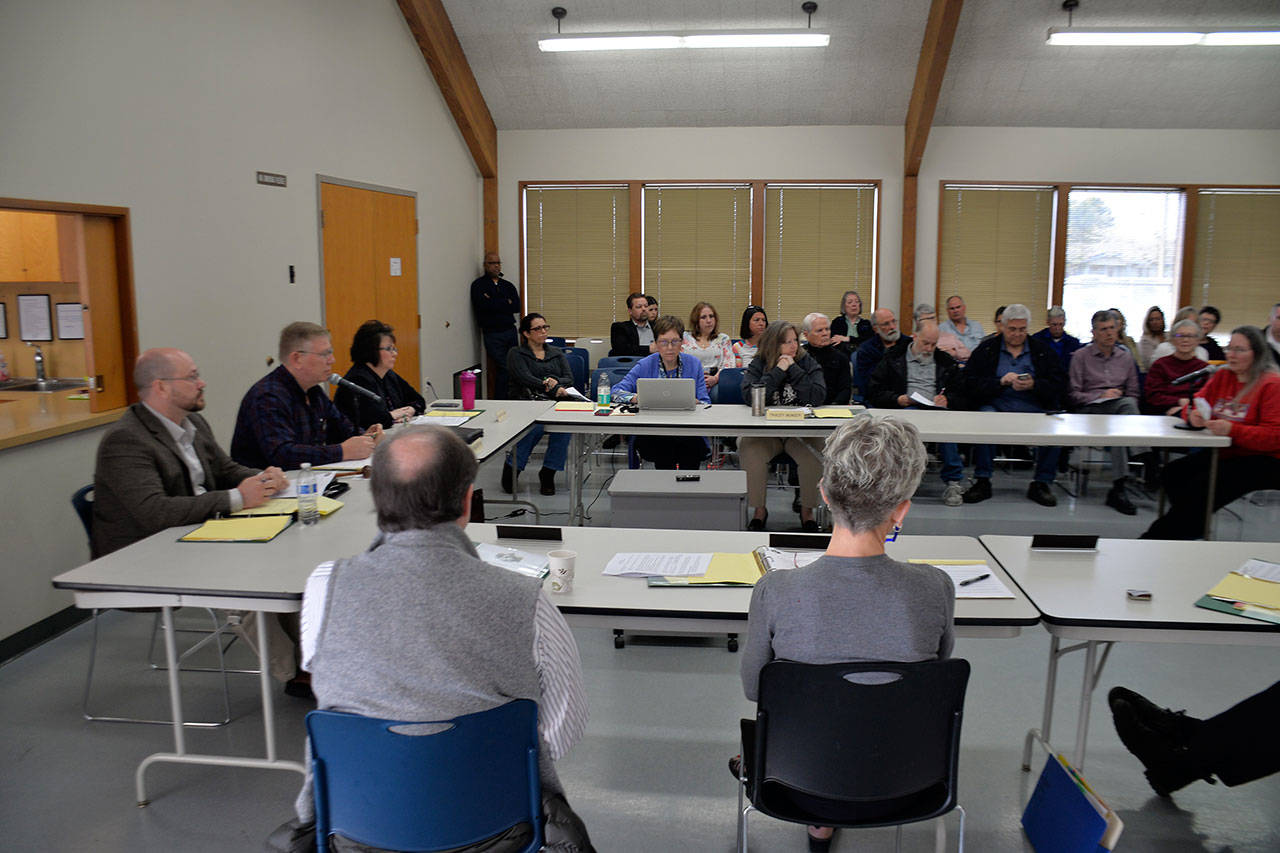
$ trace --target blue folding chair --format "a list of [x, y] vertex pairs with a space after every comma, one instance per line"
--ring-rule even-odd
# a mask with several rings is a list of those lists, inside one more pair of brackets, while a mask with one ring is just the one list
[[580, 355], [589, 371], [591, 367], [591, 353], [587, 348], [578, 346], [567, 346], [562, 348], [566, 355], [574, 353]]
[[712, 403], [723, 405], [736, 404], [744, 404], [745, 401], [741, 391], [741, 385], [744, 368], [724, 368], [719, 371], [717, 384], [711, 390]]
[[546, 342], [563, 350], [569, 347], [565, 338], [560, 336], [551, 336], [547, 338]]
[[[305, 716], [311, 752], [318, 850], [328, 850], [328, 836], [336, 833], [366, 846], [403, 851], [437, 851], [474, 844], [520, 824], [529, 824], [533, 837], [524, 851], [539, 851], [543, 838], [536, 703], [522, 698], [486, 711], [432, 723], [399, 722], [331, 711], [315, 710]], [[413, 733], [419, 726], [429, 731]]]
[[621, 366], [625, 366], [629, 367], [642, 358], [642, 356], [607, 356], [601, 358], [597, 366], [599, 368], [608, 368]]
[[574, 380], [574, 386], [581, 392], [586, 394], [587, 390], [586, 386], [588, 377], [587, 362], [585, 358], [578, 352], [573, 350], [565, 350], [565, 356], [571, 369]]

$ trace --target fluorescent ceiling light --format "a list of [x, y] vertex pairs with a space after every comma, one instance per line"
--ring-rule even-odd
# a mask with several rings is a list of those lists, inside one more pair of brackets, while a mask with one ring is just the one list
[[1280, 45], [1280, 27], [1224, 27], [1210, 31], [1204, 28], [1154, 27], [1143, 28], [1127, 27], [1051, 27], [1048, 32], [1047, 44], [1061, 46], [1180, 46], [1195, 45], [1218, 46]]
[[625, 33], [558, 36], [538, 40], [539, 50], [546, 52], [704, 48], [815, 47], [826, 47], [829, 43], [831, 35], [808, 30], [790, 31], [701, 33], [691, 34], [654, 33]]

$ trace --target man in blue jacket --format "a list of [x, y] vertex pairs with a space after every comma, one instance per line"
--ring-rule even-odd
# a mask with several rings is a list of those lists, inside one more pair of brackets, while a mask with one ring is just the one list
[[1070, 362], [1074, 352], [1083, 346], [1082, 342], [1077, 338], [1065, 332], [1065, 322], [1066, 316], [1063, 307], [1055, 305], [1047, 310], [1046, 327], [1036, 333], [1032, 337], [1048, 345], [1058, 357], [1062, 365], [1064, 372], [1069, 371]]

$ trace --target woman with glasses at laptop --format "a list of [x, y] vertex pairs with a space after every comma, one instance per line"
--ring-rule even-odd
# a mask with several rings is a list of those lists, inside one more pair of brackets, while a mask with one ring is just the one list
[[[670, 315], [663, 315], [654, 322], [655, 344], [657, 351], [634, 364], [626, 376], [610, 389], [614, 400], [627, 400], [635, 397], [638, 379], [673, 378], [689, 378], [694, 380], [695, 394], [698, 401], [710, 405], [710, 400], [701, 362], [693, 356], [681, 352], [685, 330], [680, 320]], [[702, 438], [682, 436], [636, 436], [635, 449], [641, 458], [651, 462], [659, 469], [697, 469], [708, 454], [708, 443]]]
[[[507, 367], [510, 378], [510, 390], [513, 398], [529, 400], [565, 398], [574, 381], [571, 368], [563, 350], [547, 343], [550, 326], [542, 314], [534, 312], [523, 316], [518, 325], [520, 344], [508, 352]], [[548, 434], [547, 450], [539, 476], [540, 493], [547, 496], [556, 495], [554, 480], [556, 472], [564, 470], [571, 436], [566, 433]], [[505, 492], [513, 494], [515, 471], [523, 471], [534, 447], [544, 434], [543, 426], [535, 424], [529, 433], [515, 445], [514, 464], [512, 454], [507, 453], [500, 485]]]
[[750, 364], [757, 352], [760, 340], [768, 324], [768, 318], [763, 308], [752, 305], [745, 309], [742, 316], [740, 326], [740, 340], [733, 342], [733, 350], [737, 367], [744, 367]]
[[407, 382], [393, 371], [398, 352], [392, 327], [375, 319], [367, 321], [356, 330], [350, 349], [350, 355], [353, 365], [343, 378], [376, 394], [380, 399], [376, 400], [342, 387], [334, 394], [334, 405], [363, 431], [376, 423], [388, 428], [397, 423], [405, 423], [423, 412], [426, 406], [424, 398]]
[[718, 324], [718, 313], [712, 304], [700, 300], [693, 308], [690, 315], [690, 330], [685, 332], [682, 338], [682, 352], [694, 356], [701, 363], [707, 387], [712, 388], [718, 381], [718, 371], [724, 368], [737, 366], [731, 340], [728, 335], [719, 331]]
[[[758, 384], [765, 386], [766, 406], [821, 406], [825, 400], [826, 388], [821, 365], [810, 356], [799, 351], [797, 326], [788, 322], [771, 323], [762, 336], [758, 352], [743, 374], [742, 389], [744, 400], [751, 400], [751, 386]], [[748, 526], [749, 530], [764, 530], [767, 519], [766, 489], [769, 461], [781, 453], [787, 453], [796, 463], [799, 479], [802, 529], [808, 532], [818, 532], [818, 526], [813, 518], [813, 510], [818, 501], [818, 480], [821, 473], [821, 439], [746, 437], [739, 439], [740, 462], [748, 477], [748, 502], [754, 509], [754, 515]]]

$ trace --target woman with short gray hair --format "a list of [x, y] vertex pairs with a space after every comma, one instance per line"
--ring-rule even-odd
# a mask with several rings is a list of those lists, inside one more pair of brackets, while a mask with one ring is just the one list
[[[844, 422], [826, 441], [821, 489], [831, 509], [834, 529], [825, 554], [804, 568], [770, 572], [756, 583], [750, 606], [747, 634], [740, 670], [744, 693], [749, 700], [757, 700], [759, 672], [770, 660], [781, 659], [815, 664], [870, 661], [915, 662], [949, 657], [953, 646], [954, 585], [947, 575], [931, 565], [901, 563], [885, 555], [885, 542], [896, 539], [925, 468], [926, 452], [916, 427], [902, 420], [867, 415]], [[809, 827], [810, 850], [828, 850], [833, 832], [831, 827]], [[740, 759], [732, 759], [729, 766], [736, 773]]]

